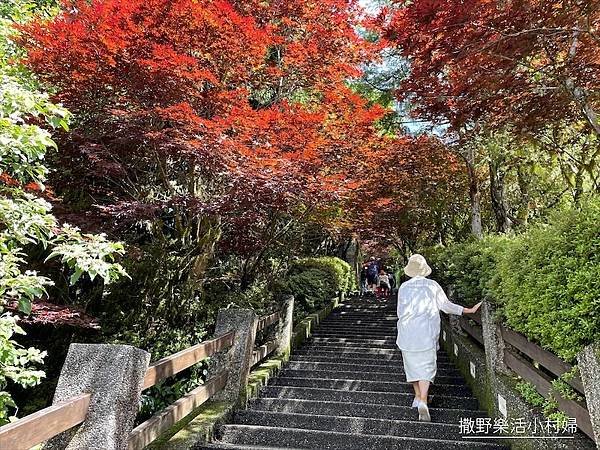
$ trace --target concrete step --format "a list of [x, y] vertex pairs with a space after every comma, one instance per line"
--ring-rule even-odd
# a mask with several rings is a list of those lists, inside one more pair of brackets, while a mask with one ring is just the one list
[[[351, 403], [347, 402], [273, 398], [260, 398], [250, 403], [249, 410], [256, 410], [305, 414], [315, 414], [335, 416], [363, 417], [393, 420], [418, 420], [418, 413], [416, 409], [409, 406], [382, 405], [371, 403]], [[437, 408], [431, 407], [430, 411], [432, 422], [442, 423], [460, 424], [460, 417], [469, 418], [486, 417], [486, 412], [478, 410], [468, 410], [449, 408]]]
[[318, 329], [320, 330], [324, 330], [340, 332], [349, 332], [378, 333], [388, 333], [397, 334], [397, 325], [364, 325], [344, 324], [340, 324], [322, 323]]
[[328, 321], [326, 320], [319, 325], [323, 327], [341, 329], [359, 329], [372, 330], [389, 329], [393, 330], [397, 329], [397, 321], [388, 321], [360, 322], [338, 321]]
[[398, 319], [397, 314], [393, 313], [394, 314], [386, 313], [388, 314], [376, 313], [372, 314], [366, 313], [344, 312], [340, 312], [331, 315], [327, 320], [336, 320], [334, 319], [342, 320], [365, 321], [381, 322], [382, 321], [397, 321]]
[[366, 308], [362, 308], [359, 310], [346, 309], [344, 310], [337, 310], [332, 313], [328, 318], [341, 318], [350, 317], [358, 319], [362, 318], [373, 319], [382, 319], [397, 318], [397, 308], [392, 308], [376, 309]]
[[361, 335], [393, 337], [397, 337], [397, 329], [376, 329], [372, 330], [364, 328], [355, 328], [351, 327], [345, 328], [337, 328], [326, 326], [322, 326], [315, 330], [315, 332], [319, 332], [336, 333], [343, 336], [356, 334]]
[[346, 344], [353, 347], [360, 346], [367, 348], [380, 348], [397, 349], [395, 339], [380, 340], [366, 339], [353, 339], [329, 337], [313, 337], [311, 336], [308, 341], [311, 344], [320, 344], [324, 346], [328, 344]]
[[479, 449], [484, 450], [498, 449], [503, 447], [493, 444], [476, 443], [456, 441], [444, 441], [437, 439], [427, 439], [353, 433], [343, 433], [327, 431], [247, 425], [224, 425], [221, 430], [221, 441], [226, 443], [251, 445], [274, 446], [281, 448], [291, 448], [342, 450], [387, 449], [401, 449], [406, 450], [435, 448], [452, 449]]
[[[289, 369], [286, 368], [282, 371], [280, 376], [294, 378], [310, 378], [333, 379], [343, 379], [373, 381], [398, 382], [405, 382], [405, 377], [400, 371], [391, 373], [387, 372], [343, 371], [331, 371], [307, 369], [309, 370]], [[445, 384], [465, 384], [464, 379], [460, 376], [453, 376], [437, 375], [435, 381], [436, 383]]]
[[[266, 386], [261, 389], [261, 398], [273, 398], [329, 401], [376, 404], [384, 406], [411, 406], [412, 402], [414, 398], [414, 394], [409, 393], [370, 391], [347, 391], [323, 388], [292, 387], [278, 386]], [[468, 410], [475, 410], [479, 409], [478, 401], [472, 397], [461, 397], [449, 395], [443, 396], [433, 393], [429, 397], [429, 404], [431, 408], [458, 408]]]
[[[257, 446], [245, 444], [238, 445], [234, 444], [222, 443], [216, 442], [218, 443], [207, 443], [194, 445], [190, 450], [214, 450], [218, 449], [227, 450], [272, 450], [277, 449], [280, 447], [262, 446]], [[286, 447], [286, 450], [305, 450], [297, 448]]]
[[358, 319], [352, 320], [339, 318], [325, 319], [320, 325], [322, 326], [345, 327], [364, 327], [375, 328], [379, 327], [392, 328], [397, 328], [397, 319], [390, 320], [388, 319], [383, 320], [369, 319]]
[[361, 342], [372, 343], [370, 342], [379, 343], [389, 343], [396, 344], [396, 335], [384, 335], [380, 336], [368, 334], [348, 334], [344, 335], [340, 333], [333, 332], [325, 330], [321, 330], [317, 329], [312, 335], [313, 338], [328, 338], [341, 339], [345, 342]]
[[388, 320], [393, 319], [397, 320], [397, 309], [389, 310], [367, 311], [359, 312], [353, 311], [348, 309], [346, 310], [341, 310], [335, 311], [326, 318], [326, 320], [330, 320], [352, 318], [358, 320], [364, 319], [367, 320]]
[[[355, 360], [372, 361], [402, 361], [402, 357], [400, 351], [381, 353], [366, 353], [358, 351], [353, 352], [346, 348], [333, 349], [326, 347], [314, 346], [316, 347], [303, 347], [302, 349], [294, 351], [293, 356], [309, 356], [333, 358], [350, 358]], [[447, 363], [452, 364], [450, 358], [444, 353], [438, 353], [437, 358], [437, 363]]]
[[[396, 392], [403, 392], [412, 394], [414, 391], [411, 383], [396, 381], [392, 382], [363, 380], [341, 379], [304, 378], [284, 377], [278, 377], [271, 380], [271, 385], [276, 386], [301, 387], [306, 387], [332, 389], [347, 391], [367, 391]], [[469, 387], [463, 384], [444, 384], [434, 383], [430, 389], [430, 393], [437, 395], [451, 395], [456, 396], [471, 397], [471, 392]]]
[[[400, 368], [404, 367], [401, 357], [393, 360], [376, 358], [350, 357], [344, 355], [340, 355], [337, 357], [330, 355], [325, 356], [321, 355], [307, 354], [300, 354], [294, 353], [290, 361], [293, 362], [323, 362], [351, 364], [360, 364], [365, 366], [369, 365], [378, 366], [386, 366]], [[452, 368], [456, 366], [447, 360], [437, 360], [437, 369]]]
[[[286, 364], [286, 369], [332, 371], [361, 372], [367, 372], [390, 373], [394, 374], [403, 373], [403, 369], [402, 366], [396, 365], [372, 365], [366, 366], [361, 364], [357, 364], [322, 362], [298, 361], [291, 361]], [[438, 368], [437, 374], [448, 376], [460, 376], [460, 372], [454, 367], [448, 368]]]
[[388, 354], [401, 355], [401, 353], [397, 346], [375, 347], [371, 347], [367, 345], [358, 343], [350, 343], [346, 344], [333, 342], [334, 343], [313, 342], [315, 343], [309, 342], [302, 346], [300, 350], [313, 351], [311, 350], [341, 352], [348, 351], [353, 353], [370, 354]]
[[320, 328], [316, 330], [311, 334], [315, 337], [325, 337], [348, 338], [373, 339], [377, 340], [386, 339], [392, 339], [395, 343], [396, 337], [396, 333], [376, 333], [368, 331], [354, 331], [342, 332], [335, 330], [331, 330], [324, 328]]
[[314, 415], [251, 410], [237, 412], [234, 420], [236, 424], [290, 428], [295, 428], [309, 430], [317, 430], [338, 432], [382, 435], [389, 436], [421, 438], [433, 438], [447, 440], [463, 440], [459, 426], [454, 424], [431, 423], [408, 420], [394, 420], [339, 416]]

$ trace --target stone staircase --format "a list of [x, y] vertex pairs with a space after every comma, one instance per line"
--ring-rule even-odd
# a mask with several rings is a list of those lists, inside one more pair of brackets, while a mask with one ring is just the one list
[[397, 449], [502, 449], [507, 447], [488, 441], [479, 442], [461, 437], [459, 427], [460, 418], [486, 417], [459, 373], [442, 350], [438, 354], [438, 374], [430, 392], [431, 423], [419, 422], [417, 410], [410, 407], [414, 397], [412, 386], [405, 382], [400, 351], [395, 346], [396, 330], [395, 301], [352, 299], [333, 312], [319, 327], [306, 344], [294, 352], [291, 359], [279, 376], [263, 389], [259, 398], [251, 402], [247, 410], [237, 412], [231, 424], [222, 425], [217, 431], [218, 441], [197, 447], [201, 449], [342, 449], [346, 450]]

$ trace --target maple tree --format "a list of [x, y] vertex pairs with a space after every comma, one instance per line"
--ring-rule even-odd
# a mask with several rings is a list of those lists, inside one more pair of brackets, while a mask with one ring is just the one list
[[461, 212], [465, 206], [464, 197], [456, 194], [465, 191], [466, 176], [462, 161], [440, 141], [433, 137], [423, 135], [419, 137], [385, 138], [380, 142], [378, 156], [368, 177], [353, 193], [349, 202], [361, 205], [357, 208], [349, 206], [347, 210], [349, 214], [357, 214], [352, 220], [356, 231], [369, 240], [376, 241], [397, 249], [403, 254], [415, 250], [421, 244], [431, 242], [446, 242], [453, 226], [462, 218]]
[[[417, 0], [412, 2], [392, 1], [373, 23], [390, 51], [406, 60], [409, 70], [398, 75], [404, 79], [395, 91], [397, 98], [411, 103], [414, 116], [448, 126], [446, 134], [453, 138], [455, 151], [464, 161], [468, 173], [473, 235], [482, 236], [482, 187], [488, 174], [481, 174], [481, 136], [510, 129], [518, 142], [544, 142], [548, 128], [568, 127], [587, 128], [584, 132], [599, 135], [598, 109], [600, 105], [599, 89], [595, 81], [599, 74], [600, 41], [598, 37], [600, 3], [596, 0], [582, 2], [572, 1], [550, 2], [535, 0], [489, 1], [473, 0]], [[497, 164], [508, 164], [504, 157], [493, 156], [489, 176], [491, 183], [491, 201], [500, 231], [508, 230], [512, 223], [507, 216], [501, 177], [507, 168]], [[591, 151], [590, 165], [596, 167], [598, 152]]]
[[72, 133], [61, 137], [61, 151], [56, 164], [63, 169], [53, 177], [53, 184], [65, 197], [66, 203], [78, 203], [78, 211], [65, 211], [76, 222], [116, 227], [138, 242], [153, 241], [184, 254], [191, 276], [201, 281], [216, 245], [242, 259], [244, 266], [258, 266], [269, 244], [286, 231], [289, 219], [305, 218], [339, 200], [351, 185], [352, 167], [357, 160], [368, 159], [368, 135], [375, 133], [374, 123], [383, 113], [382, 108], [370, 104], [345, 86], [348, 78], [358, 75], [358, 63], [365, 59], [368, 46], [353, 30], [360, 16], [355, 1], [336, 0], [314, 3], [297, 1], [261, 2], [166, 0], [141, 1], [105, 0], [65, 2], [63, 12], [51, 21], [38, 21], [21, 28], [21, 42], [28, 49], [26, 64], [44, 81], [57, 87], [56, 97], [72, 110], [78, 121]]
[[564, 120], [571, 121], [584, 120], [595, 133], [600, 134], [598, 115], [600, 99], [596, 80], [600, 74], [600, 67], [597, 63], [600, 53], [599, 27], [600, 23], [600, 4], [597, 0], [549, 2], [542, 0], [482, 1], [478, 0], [418, 0], [411, 2], [395, 1], [378, 19], [386, 41], [410, 61], [410, 74], [398, 94], [409, 93], [419, 106], [417, 112], [435, 120], [448, 120], [455, 129], [485, 121], [488, 125], [501, 126], [508, 122], [529, 131], [553, 121]]

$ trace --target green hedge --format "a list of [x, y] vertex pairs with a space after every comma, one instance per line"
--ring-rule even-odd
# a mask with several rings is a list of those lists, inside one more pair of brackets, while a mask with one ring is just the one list
[[295, 295], [295, 303], [297, 312], [296, 317], [298, 318], [322, 308], [339, 292], [347, 292], [353, 289], [356, 283], [351, 266], [341, 259], [334, 257], [319, 257], [317, 258], [304, 258], [293, 262], [283, 282], [277, 288], [278, 292]]
[[478, 241], [471, 241], [442, 248], [429, 249], [425, 252], [434, 270], [434, 276], [445, 286], [453, 285], [460, 300], [472, 304], [486, 296], [495, 302], [507, 325], [568, 361], [572, 361], [583, 346], [600, 339], [600, 199], [592, 199], [581, 204], [579, 209], [573, 208], [559, 211], [550, 217], [548, 223], [535, 226], [524, 233], [514, 236], [490, 236]]

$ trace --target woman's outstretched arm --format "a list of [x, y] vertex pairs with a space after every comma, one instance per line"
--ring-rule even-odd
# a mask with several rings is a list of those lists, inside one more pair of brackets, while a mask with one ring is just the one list
[[436, 299], [438, 307], [440, 310], [448, 314], [460, 315], [467, 314], [472, 314], [476, 312], [479, 308], [481, 306], [481, 302], [477, 304], [472, 307], [468, 308], [454, 303], [449, 300], [441, 286], [436, 282], [437, 292]]

